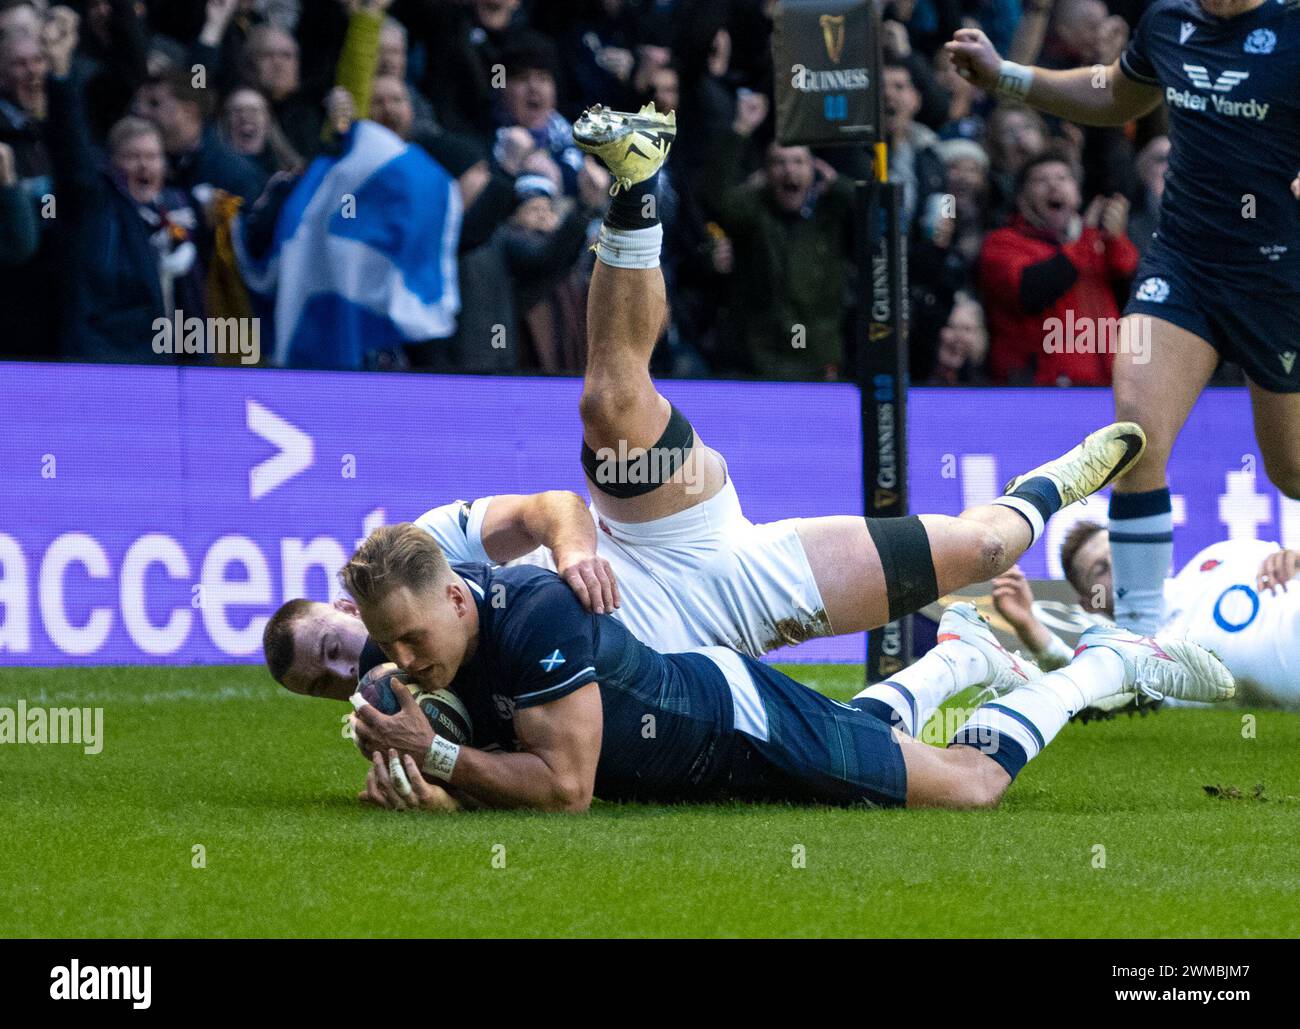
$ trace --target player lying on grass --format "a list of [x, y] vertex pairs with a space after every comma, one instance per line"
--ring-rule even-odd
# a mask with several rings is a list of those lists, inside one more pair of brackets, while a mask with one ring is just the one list
[[[1222, 357], [1240, 365], [1248, 379], [1258, 442], [1270, 480], [1289, 497], [1300, 497], [1300, 186], [1300, 1], [1290, 0], [1154, 0], [1145, 11], [1121, 57], [1109, 66], [1063, 70], [1027, 68], [1002, 60], [982, 31], [961, 28], [945, 47], [958, 72], [982, 88], [1022, 100], [1040, 110], [1081, 125], [1124, 125], [1167, 103], [1173, 143], [1156, 236], [1137, 270], [1113, 368], [1116, 417], [1141, 423], [1150, 444], [1145, 455], [1111, 496], [1110, 529], [1119, 620], [1147, 634], [1158, 626], [1164, 578], [1172, 562], [1173, 517], [1166, 468], [1175, 440]], [[1029, 270], [1064, 291], [1076, 273], [1064, 254]]]
[[[1120, 424], [1098, 431], [1067, 454], [1012, 480], [1004, 497], [956, 516], [930, 515], [876, 520], [854, 516], [790, 519], [757, 526], [746, 519], [722, 454], [704, 445], [684, 416], [657, 392], [648, 365], [667, 314], [659, 257], [662, 232], [656, 213], [656, 178], [675, 134], [675, 120], [648, 107], [635, 116], [594, 108], [576, 122], [574, 139], [610, 167], [617, 191], [600, 230], [588, 306], [588, 359], [580, 408], [584, 440], [582, 459], [593, 501], [589, 511], [573, 493], [501, 496], [435, 508], [416, 521], [438, 542], [451, 563], [504, 563], [521, 558], [556, 569], [593, 613], [612, 611], [637, 638], [666, 652], [719, 644], [755, 656], [808, 638], [874, 629], [962, 587], [1003, 573], [1040, 535], [1051, 514], [1121, 476], [1140, 457], [1144, 443], [1136, 426]], [[265, 631], [264, 652], [272, 676], [293, 691], [343, 700], [354, 690], [366, 637], [354, 607], [294, 600], [277, 611]], [[921, 687], [905, 669], [894, 678], [904, 691]]]
[[[1161, 631], [1168, 635], [1188, 638], [1216, 654], [1234, 675], [1242, 701], [1300, 708], [1300, 583], [1292, 583], [1300, 563], [1300, 552], [1256, 540], [1227, 540], [1200, 551], [1175, 577], [1164, 582], [1165, 610]], [[1114, 619], [1112, 569], [1106, 528], [1091, 522], [1080, 522], [1069, 533], [1061, 549], [1061, 563], [1085, 610]], [[1045, 668], [1056, 667], [1070, 658], [1070, 648], [1038, 620], [1032, 609], [1033, 595], [1023, 575], [1016, 569], [994, 581], [994, 600], [998, 610]]]
[[613, 617], [588, 613], [554, 572], [532, 567], [449, 566], [433, 538], [410, 522], [374, 530], [339, 574], [373, 638], [393, 662], [424, 690], [450, 689], [461, 699], [473, 719], [476, 747], [460, 746], [437, 734], [404, 686], [393, 686], [401, 708], [391, 716], [362, 704], [354, 716], [354, 734], [373, 762], [363, 799], [384, 805], [454, 810], [459, 795], [476, 806], [581, 812], [596, 798], [661, 802], [739, 800], [966, 808], [995, 806], [1022, 767], [1047, 745], [1075, 712], [1102, 696], [1141, 688], [1155, 695], [1210, 702], [1232, 696], [1232, 677], [1214, 657], [1191, 642], [1143, 639], [1112, 626], [1089, 629], [1072, 664], [980, 706], [944, 749], [927, 745], [888, 723], [894, 709], [871, 696], [846, 704], [828, 699], [747, 655], [716, 646], [665, 655], [643, 645]]

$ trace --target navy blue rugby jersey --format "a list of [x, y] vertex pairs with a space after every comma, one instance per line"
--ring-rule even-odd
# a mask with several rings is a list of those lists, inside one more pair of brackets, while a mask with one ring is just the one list
[[1121, 69], [1131, 80], [1162, 88], [1170, 114], [1172, 149], [1161, 211], [1159, 238], [1192, 261], [1216, 265], [1268, 267], [1300, 286], [1300, 204], [1289, 190], [1300, 169], [1300, 2], [1272, 0], [1253, 10], [1226, 20], [1206, 13], [1196, 0], [1157, 0], [1144, 14], [1120, 60]]

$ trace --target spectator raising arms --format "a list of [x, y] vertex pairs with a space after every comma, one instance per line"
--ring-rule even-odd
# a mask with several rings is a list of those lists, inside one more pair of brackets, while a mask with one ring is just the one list
[[1033, 381], [1038, 384], [1109, 385], [1114, 354], [1107, 341], [1117, 339], [1119, 312], [1116, 294], [1134, 274], [1139, 255], [1127, 235], [1128, 201], [1120, 195], [1095, 197], [1082, 217], [1078, 170], [1062, 155], [1050, 151], [1028, 162], [1020, 172], [1016, 213], [1007, 226], [988, 234], [980, 260], [980, 273], [993, 339], [988, 370], [997, 383]]
[[51, 134], [61, 205], [74, 228], [70, 246], [70, 275], [75, 285], [64, 337], [64, 354], [78, 360], [137, 362], [158, 360], [151, 347], [156, 318], [171, 318], [179, 308], [188, 317], [204, 317], [202, 269], [196, 239], [200, 226], [200, 208], [188, 192], [166, 187], [166, 160], [162, 135], [153, 123], [132, 116], [121, 120], [108, 135], [109, 171], [98, 171], [78, 93], [65, 79], [51, 83], [51, 105], [57, 131]]
[[[844, 342], [852, 314], [852, 183], [875, 177], [871, 147], [845, 146], [818, 151], [774, 145], [772, 46], [773, 0], [63, 0], [0, 0], [0, 358], [57, 359], [65, 339], [78, 355], [151, 361], [139, 328], [176, 305], [198, 314], [186, 291], [206, 273], [208, 315], [263, 318], [268, 363], [490, 371], [571, 369], [579, 359], [589, 259], [582, 244], [598, 204], [570, 123], [590, 105], [633, 111], [648, 101], [677, 114], [673, 158], [657, 180], [663, 275], [674, 301], [652, 361], [657, 374], [837, 378], [853, 370]], [[1162, 107], [1135, 125], [1096, 129], [1045, 116], [963, 77], [943, 44], [962, 26], [982, 29], [1013, 62], [1066, 68], [1114, 61], [1149, 0], [881, 0], [882, 99], [890, 178], [901, 186], [909, 268], [911, 371], [916, 382], [980, 381], [979, 340], [987, 336], [992, 381], [1106, 382], [1109, 361], [1096, 353], [1048, 352], [1046, 323], [1113, 316], [1112, 293], [1130, 269], [1124, 195], [1133, 203], [1131, 235], [1141, 249], [1154, 231], [1169, 147]], [[298, 321], [258, 307], [259, 286], [294, 291], [301, 282], [246, 282], [236, 255], [236, 224], [251, 251], [266, 252], [284, 198], [355, 145], [355, 129], [432, 189], [444, 236], [423, 255], [388, 253], [394, 284], [405, 274], [429, 274], [422, 314], [407, 331], [391, 322], [388, 299], [369, 308], [379, 327], [323, 318], [327, 345], [313, 346], [298, 337]], [[357, 228], [394, 231], [371, 251], [410, 236], [393, 204], [359, 207]], [[303, 261], [301, 276], [324, 272], [325, 262]], [[313, 221], [323, 247], [341, 244]], [[987, 312], [988, 332], [976, 331], [978, 304]], [[328, 286], [344, 289], [347, 277], [334, 268]], [[1049, 146], [1060, 160], [1035, 167]]]
[[741, 182], [740, 153], [747, 139], [767, 117], [767, 101], [760, 93], [742, 95], [733, 126], [716, 141], [714, 161], [702, 184], [704, 200], [734, 244], [735, 259], [733, 312], [741, 346], [750, 368], [764, 376], [801, 379], [836, 379], [843, 363], [842, 308], [852, 254], [852, 184], [815, 159], [808, 147], [768, 145], [761, 176], [751, 182]]

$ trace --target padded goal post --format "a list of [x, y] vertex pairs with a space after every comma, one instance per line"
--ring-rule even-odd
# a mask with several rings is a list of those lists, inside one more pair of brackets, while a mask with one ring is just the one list
[[[857, 184], [855, 210], [856, 295], [858, 315], [854, 323], [854, 345], [861, 402], [865, 517], [897, 517], [908, 513], [906, 407], [908, 379], [907, 257], [901, 219], [901, 186], [888, 180], [888, 157], [883, 126], [881, 38], [878, 10], [872, 0], [781, 0], [774, 14], [773, 55], [777, 140], [783, 145], [870, 147], [874, 179]], [[913, 621], [908, 615], [867, 634], [866, 677], [869, 683], [889, 678], [912, 660]]]

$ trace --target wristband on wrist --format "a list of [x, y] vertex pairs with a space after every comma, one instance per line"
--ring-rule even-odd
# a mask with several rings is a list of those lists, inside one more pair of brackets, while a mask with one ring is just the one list
[[1033, 80], [1033, 72], [1031, 68], [1005, 59], [1001, 64], [995, 91], [998, 95], [1023, 101], [1029, 93]]
[[459, 755], [460, 747], [456, 744], [440, 736], [435, 736], [425, 758], [422, 768], [423, 772], [444, 782], [449, 782]]

